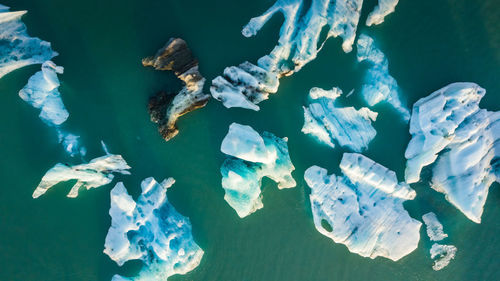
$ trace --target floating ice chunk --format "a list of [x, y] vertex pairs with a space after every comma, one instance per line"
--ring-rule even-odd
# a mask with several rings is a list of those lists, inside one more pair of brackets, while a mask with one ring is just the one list
[[499, 160], [500, 150], [500, 112], [490, 112], [479, 108], [479, 103], [486, 91], [474, 83], [453, 83], [433, 93], [429, 96], [421, 99], [414, 104], [412, 116], [410, 123], [410, 132], [412, 136], [404, 156], [408, 159], [405, 174], [406, 179], [409, 183], [419, 181], [422, 168], [435, 162], [432, 172], [432, 180], [431, 187], [446, 195], [446, 199], [461, 211], [470, 219], [479, 224], [488, 193], [489, 186], [500, 178]]
[[[260, 16], [252, 18], [242, 30], [242, 34], [247, 37], [253, 36], [277, 13], [282, 13], [285, 18], [280, 30], [280, 36], [277, 44], [270, 54], [260, 58], [256, 65], [246, 62], [237, 67], [233, 66], [225, 68], [223, 75], [215, 78], [212, 82], [211, 92], [213, 97], [223, 102], [226, 107], [240, 107], [259, 111], [258, 103], [268, 98], [269, 94], [276, 93], [279, 85], [279, 78], [291, 75], [316, 58], [317, 54], [321, 49], [328, 38], [333, 37], [341, 37], [343, 41], [342, 47], [345, 52], [350, 52], [355, 39], [357, 27], [362, 6], [362, 0], [339, 0], [335, 1], [323, 0], [312, 0], [308, 6], [301, 0], [277, 0], [271, 7]], [[328, 32], [325, 38], [321, 38], [321, 32], [327, 27]]]
[[457, 249], [455, 246], [451, 245], [442, 245], [435, 243], [432, 246], [430, 251], [432, 260], [436, 258], [432, 268], [436, 271], [438, 271], [442, 269], [448, 265], [452, 259], [454, 259]]
[[291, 175], [294, 168], [289, 156], [286, 138], [282, 139], [277, 137], [270, 133], [264, 132], [262, 137], [249, 126], [244, 126], [233, 122], [230, 127], [227, 136], [225, 137], [221, 146], [221, 151], [229, 156], [224, 162], [221, 168], [222, 180], [222, 185], [225, 191], [225, 199], [240, 217], [244, 217], [263, 207], [261, 196], [261, 182], [263, 177], [268, 177], [278, 183], [278, 189], [295, 187], [296, 183]]
[[365, 76], [363, 85], [361, 90], [362, 95], [370, 107], [383, 101], [387, 102], [395, 108], [405, 121], [410, 120], [410, 115], [409, 111], [402, 103], [399, 96], [399, 88], [395, 79], [389, 74], [388, 61], [382, 51], [376, 47], [372, 38], [362, 33], [358, 39], [357, 44], [357, 58], [359, 62], [365, 61], [368, 62], [369, 67]]
[[395, 8], [399, 1], [400, 0], [378, 0], [378, 4], [374, 9], [368, 16], [366, 21], [366, 25], [368, 26], [380, 24], [383, 22], [385, 17], [395, 11]]
[[76, 180], [76, 182], [70, 191], [67, 196], [71, 198], [77, 197], [80, 187], [84, 187], [88, 189], [95, 188], [105, 185], [111, 182], [115, 176], [111, 173], [131, 174], [126, 170], [131, 169], [121, 155], [106, 155], [92, 160], [88, 163], [72, 166], [64, 164], [58, 163], [46, 173], [32, 195], [33, 198], [37, 198], [42, 195], [53, 186], [61, 182]]
[[277, 157], [276, 150], [269, 150], [264, 143], [264, 140], [252, 127], [235, 123], [231, 123], [228, 133], [223, 140], [221, 147], [221, 152], [228, 155], [250, 162], [263, 163], [269, 164], [275, 162]]
[[43, 41], [38, 38], [30, 37], [27, 33], [27, 29], [21, 18], [27, 11], [10, 12], [8, 7], [4, 6], [1, 6], [0, 13], [0, 40], [2, 43], [0, 47], [1, 58], [0, 59], [0, 78], [12, 71], [25, 66], [35, 64], [40, 64], [52, 58], [58, 54], [52, 50], [49, 42]]
[[[304, 178], [311, 189], [310, 197], [314, 223], [317, 230], [337, 243], [345, 244], [351, 252], [356, 253], [364, 257], [374, 258], [378, 256], [382, 256], [396, 261], [410, 253], [417, 248], [420, 237], [419, 232], [421, 223], [411, 218], [403, 206], [404, 201], [413, 199], [416, 194], [406, 183], [398, 183], [395, 173], [369, 159], [362, 155], [353, 153], [344, 153], [340, 166], [344, 176], [327, 175], [327, 170], [314, 165], [306, 170]], [[326, 222], [330, 227], [323, 226]]]
[[422, 216], [422, 218], [426, 226], [427, 235], [428, 235], [431, 241], [439, 241], [449, 236], [445, 233], [444, 233], [442, 224], [439, 222], [434, 212], [429, 212]]
[[79, 136], [69, 133], [64, 132], [58, 129], [58, 135], [59, 141], [63, 146], [65, 150], [70, 156], [74, 156], [78, 155], [85, 156], [86, 154], [86, 148], [80, 145], [79, 138], [80, 140], [80, 136]]
[[192, 234], [192, 227], [188, 218], [183, 216], [169, 203], [166, 192], [175, 182], [173, 178], [167, 179], [160, 183], [156, 182], [153, 177], [143, 179], [141, 186], [142, 192], [136, 203], [120, 181], [111, 191], [111, 205], [109, 213], [111, 217], [111, 226], [106, 237], [104, 252], [121, 267], [126, 261], [140, 259], [145, 265], [137, 276], [129, 278], [115, 275], [112, 280], [166, 280], [171, 276], [177, 274], [185, 274], [198, 266], [204, 253], [194, 240]]
[[260, 108], [256, 105], [262, 101], [268, 99], [268, 95], [277, 91], [279, 83], [276, 73], [267, 71], [260, 67], [252, 64], [248, 62], [244, 62], [237, 67], [233, 66], [225, 68], [223, 76], [218, 76], [212, 81], [212, 85], [210, 89], [212, 96], [223, 103], [226, 108], [239, 107], [258, 111]]
[[325, 90], [317, 88], [312, 88], [308, 96], [315, 101], [307, 107], [304, 107], [304, 125], [301, 132], [315, 136], [322, 142], [333, 148], [335, 139], [342, 147], [346, 147], [356, 152], [360, 152], [366, 149], [368, 145], [375, 136], [376, 132], [371, 123], [376, 120], [377, 114], [367, 108], [362, 108], [358, 111], [352, 107], [336, 107], [334, 104], [335, 99], [341, 95], [342, 91], [338, 88], [334, 88], [331, 90]]
[[62, 101], [58, 88], [60, 84], [57, 74], [63, 74], [63, 68], [54, 64], [52, 61], [47, 61], [42, 64], [42, 70], [34, 74], [28, 81], [27, 85], [19, 92], [19, 96], [25, 101], [34, 107], [41, 110], [40, 117], [46, 124], [53, 126], [59, 125], [66, 121], [69, 115]]

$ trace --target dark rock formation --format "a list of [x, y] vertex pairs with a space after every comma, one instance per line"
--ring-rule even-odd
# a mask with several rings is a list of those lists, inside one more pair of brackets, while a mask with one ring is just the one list
[[167, 142], [178, 133], [176, 122], [179, 117], [198, 108], [204, 107], [211, 96], [202, 92], [205, 81], [205, 78], [199, 73], [198, 66], [198, 62], [193, 56], [185, 41], [178, 38], [171, 38], [164, 47], [159, 50], [154, 57], [149, 57], [142, 60], [143, 65], [153, 67], [157, 70], [162, 70], [173, 71], [176, 76], [185, 84], [178, 94], [168, 94], [164, 92], [160, 92], [149, 100], [148, 108], [150, 115], [152, 121], [159, 124], [159, 132]]

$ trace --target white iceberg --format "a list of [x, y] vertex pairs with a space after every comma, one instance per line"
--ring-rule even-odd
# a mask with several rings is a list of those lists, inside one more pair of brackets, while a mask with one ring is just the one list
[[334, 103], [336, 98], [340, 96], [342, 92], [338, 87], [331, 90], [325, 90], [317, 88], [312, 88], [308, 96], [314, 101], [306, 107], [303, 107], [304, 111], [304, 125], [301, 131], [306, 134], [310, 134], [316, 137], [322, 142], [333, 148], [336, 140], [342, 147], [346, 147], [356, 152], [360, 152], [366, 149], [376, 135], [376, 132], [371, 123], [377, 119], [377, 113], [372, 111], [365, 107], [357, 110], [352, 107], [337, 107]]
[[88, 163], [78, 165], [70, 166], [66, 164], [59, 163], [49, 170], [46, 173], [32, 195], [33, 198], [37, 198], [44, 194], [50, 188], [59, 183], [74, 180], [76, 181], [67, 196], [71, 198], [74, 198], [78, 196], [78, 192], [81, 187], [85, 187], [87, 189], [96, 188], [110, 183], [115, 176], [111, 173], [131, 174], [126, 170], [131, 169], [121, 155], [106, 155], [92, 160]]
[[380, 24], [383, 22], [386, 16], [394, 12], [395, 10], [396, 5], [398, 4], [399, 0], [378, 0], [378, 4], [374, 9], [368, 16], [366, 21], [366, 25], [368, 26]]
[[433, 93], [429, 96], [421, 99], [414, 104], [410, 125], [410, 132], [412, 136], [405, 153], [407, 164], [405, 175], [407, 182], [411, 183], [419, 181], [422, 168], [433, 163], [431, 187], [446, 195], [446, 199], [461, 211], [470, 219], [476, 223], [480, 223], [489, 188], [492, 183], [500, 178], [499, 160], [500, 152], [500, 112], [491, 112], [479, 108], [479, 103], [486, 91], [475, 83], [453, 83]]
[[[344, 153], [340, 166], [343, 176], [327, 175], [327, 170], [317, 166], [313, 166], [306, 170], [304, 178], [311, 189], [310, 199], [315, 227], [322, 234], [330, 238], [335, 242], [345, 244], [350, 251], [365, 257], [373, 258], [380, 256], [396, 261], [407, 255], [417, 248], [420, 237], [419, 231], [421, 226], [420, 222], [410, 217], [408, 213], [403, 206], [403, 202], [414, 198], [417, 194], [404, 182], [398, 183], [395, 173], [360, 154], [352, 153]], [[325, 222], [329, 227], [325, 226]]]
[[237, 213], [242, 218], [250, 214], [263, 207], [261, 195], [261, 182], [263, 177], [267, 177], [278, 183], [278, 189], [295, 187], [296, 183], [291, 174], [294, 168], [289, 156], [286, 138], [282, 139], [277, 137], [270, 133], [264, 132], [261, 137], [258, 133], [249, 126], [234, 123], [230, 125], [228, 134], [224, 139], [221, 146], [221, 151], [229, 156], [224, 162], [221, 168], [222, 180], [222, 185], [225, 191], [225, 199], [228, 203]]
[[361, 34], [357, 42], [357, 59], [360, 63], [364, 61], [368, 63], [369, 67], [365, 76], [363, 85], [361, 91], [363, 97], [369, 106], [373, 106], [383, 101], [389, 103], [402, 116], [403, 120], [408, 121], [410, 118], [410, 114], [408, 109], [402, 103], [399, 96], [399, 88], [397, 82], [390, 74], [388, 61], [382, 51], [376, 47], [372, 38], [364, 34]]
[[39, 117], [48, 125], [55, 126], [60, 125], [67, 120], [69, 114], [64, 105], [60, 94], [58, 90], [60, 83], [57, 74], [62, 74], [64, 69], [51, 61], [47, 61], [42, 64], [42, 70], [36, 73], [29, 79], [27, 84], [24, 88], [20, 90], [19, 95], [22, 99], [34, 107], [41, 110]]
[[[309, 2], [302, 0], [277, 0], [271, 7], [260, 16], [252, 18], [243, 28], [242, 33], [246, 38], [256, 35], [265, 24], [277, 13], [283, 13], [284, 21], [281, 27], [278, 43], [269, 55], [260, 58], [256, 65], [246, 62], [237, 67], [233, 66], [225, 68], [223, 76], [219, 76], [212, 81], [211, 93], [214, 98], [219, 100], [227, 107], [240, 107], [255, 110], [260, 110], [256, 104], [268, 98], [269, 94], [276, 93], [279, 85], [279, 78], [291, 75], [316, 58], [317, 54], [321, 49], [328, 38], [340, 36], [343, 40], [342, 47], [345, 52], [350, 52], [354, 43], [363, 0], [313, 0]], [[322, 36], [322, 31], [327, 31], [326, 36]]]
[[150, 177], [143, 180], [141, 186], [142, 193], [136, 202], [129, 194], [122, 182], [118, 183], [111, 191], [111, 205], [109, 213], [111, 217], [111, 226], [106, 237], [104, 252], [121, 267], [126, 261], [141, 259], [145, 265], [137, 276], [128, 278], [116, 274], [112, 280], [126, 280], [163, 281], [176, 274], [185, 274], [198, 266], [204, 253], [194, 240], [192, 234], [192, 227], [188, 218], [181, 215], [169, 202], [167, 196], [167, 189], [173, 185], [176, 180], [169, 178], [160, 183], [156, 182], [154, 178]]
[[0, 78], [1, 78], [10, 72], [25, 66], [35, 64], [40, 64], [52, 58], [58, 54], [52, 50], [50, 43], [34, 37], [30, 37], [27, 33], [27, 29], [21, 18], [28, 11], [22, 11], [10, 12], [8, 7], [0, 5], [0, 40], [2, 43], [0, 47], [1, 58], [0, 59]]
[[444, 233], [442, 224], [439, 221], [436, 216], [434, 212], [430, 212], [423, 215], [422, 218], [426, 226], [426, 231], [431, 241], [440, 241], [449, 236], [445, 233]]
[[455, 256], [457, 251], [456, 247], [452, 245], [442, 245], [435, 243], [432, 246], [430, 251], [432, 259], [436, 259], [432, 267], [434, 271], [438, 271], [446, 267]]

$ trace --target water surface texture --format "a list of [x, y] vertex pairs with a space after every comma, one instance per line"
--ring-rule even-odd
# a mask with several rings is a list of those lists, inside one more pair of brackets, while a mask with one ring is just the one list
[[[99, 140], [106, 142], [111, 153], [122, 154], [131, 167], [132, 176], [117, 176], [135, 199], [140, 193], [140, 182], [151, 175], [158, 180], [173, 176], [177, 182], [168, 192], [169, 200], [182, 215], [189, 217], [193, 225], [193, 237], [205, 252], [201, 265], [185, 276], [174, 276], [170, 280], [230, 281], [424, 280], [500, 280], [500, 191], [497, 183], [491, 187], [481, 224], [474, 224], [425, 183], [430, 173], [424, 171], [422, 183], [411, 185], [418, 193], [417, 199], [404, 203], [411, 216], [418, 219], [429, 211], [435, 211], [449, 236], [447, 243], [458, 247], [456, 258], [443, 271], [433, 272], [429, 251], [431, 245], [422, 226], [418, 249], [397, 262], [382, 258], [370, 259], [350, 253], [344, 245], [335, 243], [315, 230], [308, 198], [310, 191], [303, 178], [305, 168], [318, 165], [338, 174], [343, 149], [339, 146], [333, 149], [300, 132], [303, 122], [303, 105], [307, 104], [307, 94], [311, 87], [331, 88], [336, 85], [346, 93], [355, 88], [354, 94], [340, 102], [358, 107], [364, 105], [359, 95], [365, 68], [356, 62], [355, 51], [346, 54], [341, 50], [341, 39], [329, 39], [316, 59], [292, 76], [281, 79], [278, 93], [261, 103], [259, 112], [240, 109], [225, 109], [222, 104], [212, 99], [207, 106], [182, 117], [178, 123], [181, 133], [167, 143], [162, 139], [147, 112], [147, 99], [160, 90], [177, 91], [181, 86], [172, 73], [155, 71], [141, 65], [141, 58], [154, 54], [170, 37], [180, 37], [186, 40], [199, 62], [201, 72], [209, 81], [222, 73], [224, 67], [238, 64], [246, 60], [253, 62], [271, 51], [277, 39], [283, 16], [275, 16], [255, 38], [244, 38], [240, 30], [251, 17], [261, 15], [275, 0], [161, 1], [44, 0], [3, 0], [13, 10], [29, 10], [23, 18], [30, 34], [52, 43], [53, 49], [61, 54], [53, 61], [65, 68], [59, 89], [70, 116], [65, 125], [72, 133], [81, 135], [81, 142], [89, 149], [85, 161], [103, 155]], [[105, 237], [111, 221], [108, 214], [112, 184], [80, 193], [77, 199], [65, 198], [71, 183], [58, 185], [35, 201], [31, 195], [44, 173], [56, 163], [78, 164], [82, 160], [69, 157], [57, 142], [56, 133], [38, 118], [38, 112], [19, 98], [18, 92], [41, 66], [37, 65], [18, 70], [0, 79], [0, 167], [2, 182], [0, 190], [0, 280], [110, 280], [115, 273], [132, 277], [141, 268], [141, 262], [126, 263], [121, 269], [103, 251]], [[377, 1], [366, 0], [358, 32], [365, 32], [374, 38], [389, 60], [390, 73], [396, 79], [409, 106], [417, 100], [450, 83], [460, 81], [476, 82], [488, 91], [480, 107], [500, 111], [500, 2], [496, 0], [402, 0], [381, 26], [364, 27], [367, 15]], [[220, 167], [225, 157], [220, 151], [220, 144], [232, 122], [250, 125], [259, 132], [268, 131], [280, 137], [287, 137], [291, 158], [296, 168], [292, 174], [297, 182], [297, 187], [279, 191], [271, 179], [263, 182], [263, 209], [243, 219], [225, 202], [221, 182]], [[372, 108], [380, 113], [374, 125], [378, 133], [365, 155], [396, 172], [402, 181], [405, 167], [404, 151], [410, 138], [408, 127], [387, 103]]]

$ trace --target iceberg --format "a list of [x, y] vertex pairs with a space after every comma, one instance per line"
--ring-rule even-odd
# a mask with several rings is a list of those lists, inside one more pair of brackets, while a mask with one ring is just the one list
[[[299, 0], [277, 0], [271, 7], [260, 16], [252, 18], [243, 28], [242, 33], [246, 38], [256, 35], [265, 24], [277, 13], [283, 13], [284, 21], [281, 27], [278, 43], [269, 55], [262, 57], [258, 60], [257, 65], [247, 62], [237, 66], [226, 67], [224, 74], [215, 78], [212, 82], [211, 91], [213, 97], [222, 102], [225, 107], [240, 107], [259, 111], [257, 104], [268, 98], [269, 94], [276, 93], [279, 85], [279, 79], [284, 76], [288, 76], [298, 71], [309, 62], [314, 60], [328, 38], [340, 36], [343, 40], [342, 47], [345, 52], [350, 52], [354, 43], [363, 0], [339, 0], [335, 1], [323, 0], [312, 0], [308, 5], [309, 1]], [[324, 30], [328, 31], [325, 36], [321, 36]]]
[[380, 24], [383, 22], [385, 17], [395, 11], [395, 8], [399, 1], [400, 0], [378, 0], [378, 4], [374, 9], [368, 16], [366, 21], [366, 25], [368, 26]]
[[358, 62], [367, 62], [368, 68], [361, 91], [363, 97], [369, 106], [373, 106], [383, 101], [389, 103], [400, 114], [404, 121], [408, 121], [410, 118], [410, 114], [408, 109], [402, 103], [399, 96], [399, 88], [397, 82], [390, 74], [388, 61], [382, 51], [376, 47], [372, 38], [364, 34], [361, 34], [357, 42], [357, 58]]
[[398, 183], [396, 174], [385, 167], [360, 154], [354, 153], [344, 153], [340, 166], [343, 176], [327, 175], [327, 170], [317, 166], [313, 166], [307, 169], [304, 176], [306, 182], [311, 189], [310, 199], [315, 227], [322, 234], [330, 238], [336, 243], [341, 243], [347, 246], [350, 252], [366, 257], [374, 258], [381, 256], [396, 261], [407, 255], [417, 248], [420, 237], [419, 231], [421, 226], [420, 222], [410, 217], [408, 213], [403, 206], [403, 201], [415, 199], [416, 193], [404, 182]]
[[455, 246], [451, 245], [442, 245], [435, 243], [432, 246], [430, 251], [432, 259], [436, 259], [432, 267], [434, 271], [438, 271], [442, 269], [448, 265], [452, 259], [454, 259], [457, 249]]
[[21, 18], [28, 11], [22, 11], [10, 12], [8, 7], [0, 4], [0, 40], [2, 44], [0, 48], [1, 57], [0, 62], [0, 78], [13, 71], [28, 65], [36, 64], [40, 64], [58, 55], [56, 52], [51, 49], [51, 44], [38, 38], [30, 37], [27, 33], [27, 29]]
[[39, 117], [48, 125], [53, 126], [60, 125], [66, 121], [69, 116], [69, 114], [64, 105], [60, 94], [58, 90], [60, 83], [57, 74], [62, 74], [64, 69], [51, 61], [47, 61], [42, 64], [42, 70], [30, 77], [26, 86], [20, 90], [19, 95], [22, 99], [34, 107], [41, 110]]
[[352, 107], [336, 107], [334, 103], [336, 98], [340, 96], [342, 92], [338, 87], [331, 90], [325, 90], [317, 88], [312, 88], [309, 94], [309, 98], [314, 101], [306, 107], [303, 107], [304, 111], [304, 125], [301, 132], [313, 135], [322, 142], [333, 148], [335, 139], [342, 147], [346, 147], [356, 152], [360, 152], [366, 149], [371, 141], [376, 136], [376, 132], [371, 123], [377, 119], [377, 113], [365, 107], [357, 110]]
[[71, 198], [77, 198], [80, 187], [84, 187], [87, 189], [96, 188], [108, 184], [113, 180], [114, 176], [112, 173], [131, 174], [127, 169], [131, 169], [121, 155], [113, 155], [111, 154], [96, 158], [87, 163], [71, 166], [65, 164], [59, 163], [49, 170], [46, 173], [32, 195], [33, 198], [37, 198], [46, 193], [48, 189], [59, 183], [72, 180], [76, 180], [67, 196]]
[[405, 153], [407, 164], [405, 175], [406, 180], [410, 183], [419, 181], [422, 168], [433, 163], [431, 187], [439, 192], [444, 193], [447, 200], [474, 222], [480, 223], [489, 188], [492, 183], [500, 179], [500, 112], [492, 112], [479, 108], [479, 103], [485, 93], [484, 89], [473, 83], [453, 83], [414, 103], [410, 126], [410, 132], [412, 136]]
[[178, 130], [176, 123], [179, 117], [187, 113], [203, 107], [207, 104], [210, 95], [202, 93], [205, 79], [199, 71], [197, 59], [192, 54], [186, 42], [179, 38], [170, 38], [168, 42], [152, 57], [148, 57], [142, 60], [143, 66], [151, 66], [157, 70], [168, 71], [173, 71], [177, 78], [181, 80], [184, 85], [178, 94], [168, 94], [164, 92], [160, 92], [149, 100], [148, 107], [152, 122], [158, 123], [160, 133], [167, 142], [178, 134]]
[[41, 72], [39, 71], [29, 78], [27, 85], [20, 90], [19, 95], [23, 100], [35, 108], [40, 109], [39, 118], [49, 126], [56, 128], [58, 135], [58, 140], [63, 146], [66, 152], [72, 156], [79, 155], [84, 156], [87, 150], [79, 145], [79, 136], [66, 132], [61, 129], [61, 125], [67, 120], [69, 114], [65, 107], [58, 89], [60, 84], [57, 74], [62, 74], [65, 69], [51, 61], [47, 61], [42, 64]]
[[442, 224], [439, 222], [434, 212], [430, 212], [423, 215], [422, 218], [426, 226], [426, 231], [431, 241], [440, 241], [449, 236], [445, 233], [444, 233]]
[[221, 151], [229, 156], [222, 165], [221, 169], [222, 179], [222, 186], [225, 191], [225, 199], [228, 203], [237, 213], [242, 218], [249, 215], [259, 209], [263, 207], [261, 195], [261, 182], [263, 177], [267, 177], [278, 183], [278, 189], [293, 188], [297, 184], [290, 173], [295, 169], [289, 156], [286, 138], [279, 138], [268, 132], [264, 132], [261, 137], [252, 127], [234, 123], [229, 126], [229, 130], [221, 145]]
[[128, 278], [118, 275], [113, 276], [113, 281], [126, 280], [163, 281], [176, 274], [185, 274], [198, 266], [204, 253], [194, 240], [192, 234], [192, 227], [188, 218], [183, 216], [169, 203], [166, 192], [175, 182], [174, 178], [169, 178], [160, 183], [156, 182], [154, 178], [150, 177], [143, 180], [141, 184], [142, 193], [136, 201], [129, 195], [123, 183], [119, 182], [111, 191], [111, 206], [109, 212], [111, 219], [111, 226], [106, 236], [104, 252], [121, 267], [126, 261], [141, 259], [145, 265], [137, 276]]

